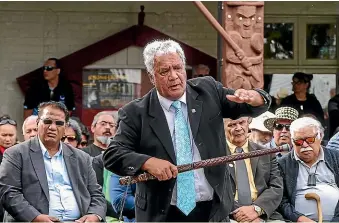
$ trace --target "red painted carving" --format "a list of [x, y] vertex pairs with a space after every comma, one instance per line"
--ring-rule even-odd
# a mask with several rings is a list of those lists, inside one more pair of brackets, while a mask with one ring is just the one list
[[264, 83], [263, 78], [263, 30], [264, 2], [243, 2], [239, 1], [235, 2], [229, 1], [231, 2], [224, 2], [224, 25], [226, 31], [234, 42], [239, 46], [241, 50], [237, 51], [226, 42], [224, 42], [225, 44], [223, 56], [224, 60], [224, 65], [222, 81], [225, 86], [235, 89], [242, 88], [246, 89], [259, 88], [263, 88]]

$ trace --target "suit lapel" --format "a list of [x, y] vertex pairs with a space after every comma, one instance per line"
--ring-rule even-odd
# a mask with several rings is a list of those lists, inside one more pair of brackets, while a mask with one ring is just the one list
[[233, 162], [229, 164], [227, 165], [229, 165], [229, 169], [231, 177], [231, 178], [233, 181], [234, 185], [236, 185], [235, 169], [235, 164], [234, 166]]
[[78, 205], [81, 214], [84, 214], [82, 210], [82, 204], [78, 186], [79, 173], [77, 170], [79, 169], [78, 162], [72, 150], [62, 143], [63, 153], [64, 160], [68, 175], [73, 191], [74, 195]]
[[153, 117], [150, 122], [150, 125], [153, 130], [155, 134], [159, 139], [163, 145], [169, 156], [172, 160], [175, 165], [176, 163], [176, 159], [172, 140], [169, 129], [167, 123], [166, 118], [161, 106], [155, 89], [153, 89], [151, 93], [149, 104], [149, 115]]
[[[291, 164], [293, 165], [289, 166], [285, 166], [285, 177], [288, 176], [289, 176], [292, 178], [287, 180], [286, 181], [291, 183], [291, 187], [294, 188], [296, 188], [298, 174], [299, 170], [299, 166], [297, 161], [295, 160], [294, 156], [294, 152], [290, 152]], [[292, 190], [294, 191], [294, 194], [291, 196], [294, 198], [295, 196], [296, 190]], [[292, 170], [294, 171], [289, 171]]]
[[31, 161], [35, 171], [38, 178], [43, 191], [49, 202], [49, 192], [47, 179], [43, 156], [42, 151], [40, 147], [39, 142], [37, 137], [35, 137], [35, 138], [31, 140], [30, 147], [30, 155]]
[[[253, 176], [253, 179], [255, 179], [257, 169], [259, 158], [260, 157], [254, 157], [250, 159]], [[251, 142], [249, 140], [249, 142], [248, 146], [249, 152], [254, 151], [256, 151], [255, 145]]]
[[192, 89], [188, 84], [187, 86], [187, 92], [186, 96], [187, 106], [187, 111], [189, 118], [190, 123], [190, 127], [192, 132], [193, 139], [196, 139], [201, 117], [203, 102], [195, 99], [198, 97], [198, 93]]

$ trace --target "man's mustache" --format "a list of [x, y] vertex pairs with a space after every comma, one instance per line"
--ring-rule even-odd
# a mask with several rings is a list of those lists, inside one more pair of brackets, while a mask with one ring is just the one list
[[278, 137], [280, 138], [285, 137], [290, 138], [290, 136], [286, 134], [282, 134]]
[[110, 134], [111, 136], [111, 131], [109, 130], [107, 130], [102, 133], [104, 134]]
[[310, 151], [313, 151], [313, 148], [309, 147], [305, 147], [307, 148], [302, 148], [301, 147], [300, 152]]

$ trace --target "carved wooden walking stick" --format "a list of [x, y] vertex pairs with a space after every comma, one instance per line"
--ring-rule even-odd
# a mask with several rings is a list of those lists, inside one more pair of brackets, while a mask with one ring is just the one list
[[317, 205], [318, 218], [318, 222], [321, 223], [323, 222], [323, 217], [321, 204], [319, 195], [315, 193], [308, 193], [304, 195], [307, 200], [311, 200], [312, 199], [316, 201]]
[[[195, 162], [190, 164], [186, 164], [177, 166], [178, 170], [179, 173], [201, 168], [220, 165], [239, 160], [250, 158], [266, 155], [279, 152], [288, 151], [290, 150], [290, 146], [286, 143], [285, 145], [277, 147], [273, 149], [268, 149], [258, 150], [247, 153], [236, 154], [232, 155], [214, 158], [209, 159]], [[119, 181], [121, 185], [127, 185], [135, 183], [147, 181], [156, 179], [156, 177], [148, 173], [144, 173], [137, 176], [132, 176], [134, 177], [129, 176], [120, 178]]]
[[242, 49], [236, 44], [225, 30], [218, 22], [214, 17], [203, 4], [199, 1], [194, 1], [194, 3], [202, 13], [216, 30], [220, 33], [227, 43], [229, 43], [229, 44], [236, 53], [242, 51]]

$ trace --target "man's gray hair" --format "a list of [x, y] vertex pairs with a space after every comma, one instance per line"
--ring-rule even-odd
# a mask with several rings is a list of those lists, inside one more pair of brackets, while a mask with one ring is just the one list
[[37, 120], [38, 118], [38, 116], [34, 115], [30, 115], [32, 116], [28, 116], [24, 121], [22, 127], [22, 133], [25, 134], [25, 127], [28, 121], [32, 120], [33, 119]]
[[153, 82], [154, 78], [154, 60], [156, 56], [160, 56], [166, 54], [173, 53], [177, 53], [182, 61], [184, 67], [185, 69], [186, 64], [186, 60], [183, 49], [181, 47], [178, 43], [172, 40], [155, 40], [147, 45], [144, 49], [143, 53], [144, 63], [146, 67], [148, 73], [150, 77], [152, 82]]
[[291, 123], [290, 129], [291, 137], [294, 138], [295, 134], [296, 131], [300, 131], [300, 129], [302, 129], [306, 127], [315, 127], [318, 134], [318, 138], [319, 136], [321, 140], [322, 139], [324, 135], [324, 129], [319, 121], [315, 120], [314, 118], [308, 117], [303, 117], [295, 120]]
[[68, 122], [67, 126], [73, 129], [75, 133], [77, 144], [80, 144], [81, 140], [82, 133], [81, 130], [80, 126], [77, 121], [74, 120], [70, 118]]
[[210, 68], [206, 65], [202, 64], [198, 64], [198, 65], [193, 67], [192, 74], [194, 75], [198, 75], [197, 70], [203, 69], [207, 71], [208, 74], [210, 72]]
[[118, 112], [116, 111], [104, 111], [97, 113], [94, 117], [91, 126], [95, 126], [97, 124], [99, 117], [103, 116], [104, 115], [108, 115], [112, 116], [115, 122], [117, 122], [118, 118]]

